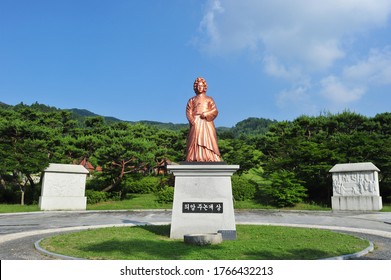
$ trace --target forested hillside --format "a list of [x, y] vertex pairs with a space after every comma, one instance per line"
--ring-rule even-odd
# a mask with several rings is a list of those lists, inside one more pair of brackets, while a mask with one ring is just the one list
[[[127, 193], [154, 192], [166, 192], [172, 189], [172, 181], [168, 175], [164, 175], [164, 163], [169, 162], [177, 162], [185, 160], [185, 143], [188, 125], [163, 124], [152, 122], [132, 123], [95, 116], [83, 116], [76, 111], [62, 110], [39, 104], [10, 106], [0, 103], [0, 203], [23, 201], [24, 195], [26, 203], [36, 202], [39, 195], [40, 174], [50, 162], [63, 163], [79, 163], [84, 159], [99, 169], [89, 180], [87, 190], [115, 195], [124, 198]], [[303, 201], [313, 201], [324, 204], [329, 204], [331, 195], [331, 177], [328, 171], [335, 163], [362, 162], [372, 161], [380, 170], [380, 190], [385, 202], [391, 200], [391, 113], [382, 113], [370, 118], [351, 112], [345, 112], [340, 114], [321, 115], [316, 117], [302, 116], [292, 121], [280, 122], [257, 118], [250, 118], [239, 123], [231, 128], [221, 128], [218, 132], [220, 150], [224, 160], [229, 164], [238, 164], [242, 167], [233, 178], [233, 192], [236, 200], [255, 199], [264, 203], [280, 206], [288, 206]]]
[[[139, 123], [154, 127], [161, 129], [166, 129], [180, 131], [188, 128], [188, 124], [186, 123], [179, 124], [158, 122], [157, 121], [143, 120], [137, 121], [121, 120], [117, 118], [109, 116], [101, 116], [88, 110], [75, 108], [69, 109], [60, 109], [35, 102], [31, 106], [21, 103], [13, 106], [0, 102], [0, 108], [5, 109], [13, 109], [17, 110], [20, 108], [28, 107], [41, 112], [52, 112], [67, 111], [71, 112], [71, 118], [77, 121], [78, 126], [84, 126], [86, 118], [97, 117], [102, 117], [107, 124], [118, 122], [126, 122], [132, 124]], [[236, 138], [243, 134], [248, 135], [262, 134], [266, 132], [269, 125], [277, 121], [260, 118], [249, 118], [238, 123], [233, 127], [230, 128], [226, 127], [217, 127], [217, 132], [227, 138]]]

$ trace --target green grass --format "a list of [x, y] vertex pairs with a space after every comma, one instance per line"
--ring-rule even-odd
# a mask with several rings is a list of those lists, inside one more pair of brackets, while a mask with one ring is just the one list
[[[95, 204], [87, 204], [87, 210], [123, 210], [146, 209], [172, 209], [172, 203], [162, 204], [157, 202], [155, 194], [133, 194], [129, 199], [117, 201], [108, 201]], [[247, 200], [245, 201], [235, 201], [234, 208], [238, 210], [243, 209], [268, 209], [291, 210], [307, 210], [328, 211], [332, 208], [311, 203], [300, 203], [294, 206], [294, 207], [278, 208], [268, 205], [264, 205], [252, 200]], [[26, 205], [22, 206], [17, 204], [0, 204], [0, 213], [28, 212], [39, 211], [38, 205]], [[382, 212], [391, 212], [391, 204], [385, 204], [383, 207]]]
[[254, 200], [246, 200], [244, 201], [235, 201], [234, 206], [235, 209], [270, 209], [291, 210], [309, 210], [326, 211], [330, 211], [331, 209], [330, 207], [319, 205], [312, 203], [299, 203], [292, 207], [277, 208], [273, 206], [269, 205], [265, 205], [261, 204]]
[[0, 204], [0, 213], [11, 213], [26, 212], [30, 212], [39, 211], [40, 210], [38, 206], [39, 205], [27, 205], [9, 204]]
[[[157, 202], [155, 194], [133, 194], [131, 198], [126, 200], [116, 201], [111, 201], [103, 202], [87, 206], [87, 210], [120, 210], [143, 209], [172, 209], [172, 203], [162, 204]], [[235, 209], [275, 209], [277, 208], [269, 205], [263, 205], [254, 200], [247, 200], [245, 201], [235, 201], [234, 206]], [[327, 211], [332, 209], [330, 208], [314, 204], [299, 203], [295, 207], [283, 208], [278, 209], [293, 210], [322, 210]]]
[[234, 204], [234, 208], [237, 209], [273, 209], [276, 207], [271, 207], [273, 206], [259, 204], [257, 201], [253, 200], [247, 200], [243, 201], [235, 201]]
[[109, 228], [84, 231], [68, 234], [59, 235], [45, 239], [41, 243], [41, 247], [49, 251], [80, 258], [89, 259], [136, 260], [270, 260], [274, 259], [281, 260], [301, 260], [318, 259], [354, 253], [362, 250], [369, 246], [369, 242], [346, 234], [337, 233], [326, 230], [269, 226], [237, 225], [237, 241], [225, 241], [219, 245], [199, 246], [186, 244], [181, 240], [175, 240], [169, 239], [169, 226], [149, 226]]
[[123, 200], [117, 201], [108, 201], [90, 205], [91, 204], [87, 205], [87, 210], [118, 210], [139, 209], [172, 209], [172, 203], [166, 204], [157, 203], [155, 194], [133, 194], [130, 199]]
[[[131, 198], [132, 199], [128, 199], [119, 201], [110, 201], [89, 205], [87, 207], [88, 210], [115, 210], [138, 209], [172, 209], [172, 203], [163, 204], [156, 202], [156, 196], [153, 194], [133, 194]], [[252, 200], [248, 200], [246, 201], [236, 201], [234, 205], [235, 209], [273, 209], [273, 207], [269, 206], [262, 205]]]
[[383, 205], [383, 207], [381, 211], [382, 212], [391, 212], [391, 204], [385, 204], [387, 205]]

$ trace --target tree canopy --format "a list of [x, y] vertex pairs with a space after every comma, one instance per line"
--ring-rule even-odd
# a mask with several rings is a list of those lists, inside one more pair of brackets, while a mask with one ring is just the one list
[[[315, 117], [301, 116], [292, 121], [276, 121], [254, 118], [250, 118], [238, 123], [235, 127], [218, 130], [219, 145], [223, 160], [230, 164], [239, 164], [241, 168], [234, 181], [244, 188], [235, 187], [235, 192], [241, 199], [263, 195], [275, 201], [276, 205], [286, 205], [304, 200], [329, 204], [332, 183], [329, 171], [332, 166], [338, 163], [363, 162], [373, 162], [381, 171], [380, 191], [385, 201], [391, 201], [391, 113], [381, 113], [371, 118], [347, 111], [339, 114], [325, 114]], [[61, 110], [36, 103], [30, 106], [22, 104], [15, 106], [0, 105], [0, 202], [8, 200], [1, 193], [12, 189], [22, 194], [29, 189], [34, 189], [39, 182], [39, 175], [51, 162], [64, 163], [80, 163], [83, 159], [102, 169], [95, 177], [101, 182], [94, 187], [97, 191], [122, 191], [131, 180], [156, 173], [156, 168], [164, 161], [178, 162], [185, 160], [185, 151], [187, 128], [183, 126], [161, 126], [157, 123], [132, 123], [120, 121], [108, 121], [104, 117], [93, 115], [74, 118], [74, 112]]]

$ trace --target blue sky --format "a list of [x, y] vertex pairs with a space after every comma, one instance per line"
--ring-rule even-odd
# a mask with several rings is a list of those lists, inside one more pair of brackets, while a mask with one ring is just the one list
[[272, 0], [151, 0], [147, 1], [125, 0], [33, 0], [0, 0], [0, 101], [13, 105], [23, 102], [28, 105], [37, 102], [60, 108], [84, 108], [99, 114], [131, 121], [146, 120], [179, 123], [186, 123], [185, 108], [188, 99], [194, 95], [192, 87], [194, 79], [200, 75], [208, 81], [208, 94], [214, 98], [220, 114], [215, 122], [217, 126], [231, 126], [248, 117], [260, 117], [281, 120], [292, 120], [302, 114], [316, 116], [324, 112], [336, 113], [348, 110], [369, 116], [391, 111], [391, 0]]

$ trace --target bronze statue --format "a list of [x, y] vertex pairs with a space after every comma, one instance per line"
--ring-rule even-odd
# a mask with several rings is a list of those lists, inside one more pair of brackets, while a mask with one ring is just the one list
[[190, 129], [187, 141], [187, 154], [186, 161], [191, 162], [217, 162], [221, 161], [220, 154], [218, 147], [216, 131], [213, 120], [219, 115], [213, 98], [206, 96], [207, 86], [205, 79], [198, 77], [195, 81], [193, 86], [196, 96], [189, 99], [186, 109], [186, 115], [190, 125]]

